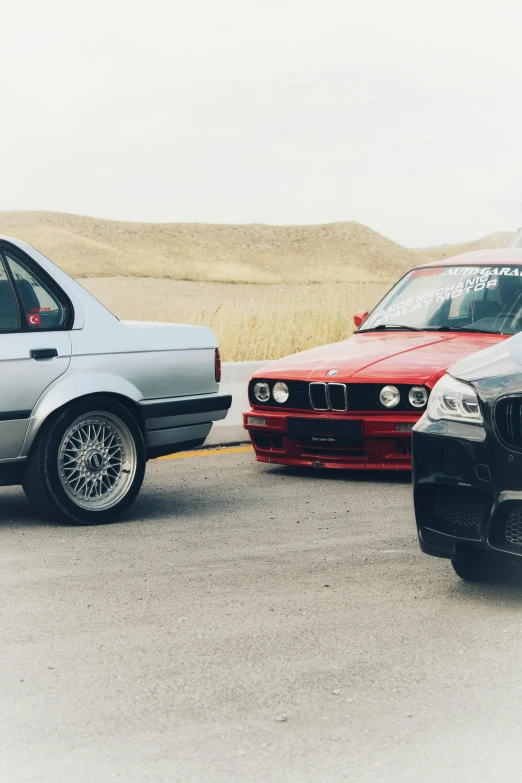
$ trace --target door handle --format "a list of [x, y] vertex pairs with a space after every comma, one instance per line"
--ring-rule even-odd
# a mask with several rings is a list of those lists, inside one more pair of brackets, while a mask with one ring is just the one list
[[53, 358], [58, 357], [58, 351], [54, 348], [47, 349], [34, 349], [30, 350], [30, 357], [36, 360], [49, 359]]

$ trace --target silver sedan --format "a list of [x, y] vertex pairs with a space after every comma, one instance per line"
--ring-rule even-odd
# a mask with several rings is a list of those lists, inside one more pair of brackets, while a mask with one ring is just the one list
[[0, 236], [0, 485], [21, 484], [38, 513], [74, 524], [97, 524], [111, 521], [132, 503], [141, 488], [147, 459], [199, 446], [205, 441], [214, 421], [225, 418], [231, 403], [230, 395], [219, 394], [220, 362], [216, 337], [209, 328], [175, 324], [121, 322], [75, 281], [45, 257], [20, 240]]

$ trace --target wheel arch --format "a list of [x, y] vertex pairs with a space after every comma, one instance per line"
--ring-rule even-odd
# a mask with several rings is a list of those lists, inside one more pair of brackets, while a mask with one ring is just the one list
[[57, 379], [44, 393], [38, 401], [32, 413], [22, 449], [19, 457], [27, 457], [42, 426], [50, 417], [61, 411], [71, 403], [91, 397], [102, 395], [114, 400], [125, 406], [130, 413], [134, 416], [140, 428], [144, 431], [144, 423], [139, 401], [143, 398], [137, 387], [120, 377], [104, 374], [91, 374], [84, 376], [73, 376], [63, 379]]

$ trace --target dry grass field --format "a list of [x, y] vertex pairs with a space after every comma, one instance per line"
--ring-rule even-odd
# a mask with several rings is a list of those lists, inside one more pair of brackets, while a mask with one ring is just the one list
[[311, 226], [294, 226], [125, 223], [57, 213], [3, 212], [0, 216], [0, 234], [19, 237], [38, 249], [75, 277], [148, 277], [163, 279], [255, 284], [361, 282], [387, 281], [430, 258], [419, 252], [402, 247], [363, 225], [353, 222]]
[[0, 235], [16, 236], [37, 248], [85, 285], [120, 318], [198, 323], [211, 326], [218, 335], [224, 361], [267, 360], [348, 337], [353, 330], [353, 313], [360, 308], [371, 309], [401, 274], [422, 263], [478, 248], [506, 246], [512, 234], [497, 233], [474, 242], [414, 250], [399, 245], [358, 222], [305, 226], [170, 224], [126, 223], [58, 213], [40, 212], [0, 212]]
[[368, 308], [377, 302], [390, 287], [390, 283], [369, 283], [275, 286], [214, 283], [200, 283], [168, 280], [116, 278], [81, 279], [82, 284], [120, 318], [131, 320], [159, 320], [194, 323], [211, 326], [218, 337], [224, 361], [269, 360], [322, 344], [346, 339], [353, 331], [353, 314], [357, 309]]

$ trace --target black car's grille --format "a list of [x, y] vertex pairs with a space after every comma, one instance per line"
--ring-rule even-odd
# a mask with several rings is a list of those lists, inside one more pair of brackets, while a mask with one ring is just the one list
[[478, 528], [484, 512], [485, 506], [485, 498], [479, 494], [471, 493], [464, 493], [458, 490], [445, 489], [437, 492], [435, 496], [433, 511], [434, 516], [461, 527], [470, 528]]
[[[256, 383], [266, 383], [272, 388], [276, 380], [256, 379], [251, 381], [249, 388], [249, 398], [251, 403], [257, 407], [286, 408], [305, 410], [360, 411], [383, 411], [388, 410], [380, 403], [379, 394], [385, 384], [342, 383], [332, 382], [285, 381], [289, 390], [289, 398], [285, 404], [276, 403], [272, 397], [265, 403], [260, 402], [255, 398], [253, 390]], [[412, 407], [408, 401], [408, 392], [412, 386], [401, 384], [395, 384], [401, 393], [401, 401], [397, 407], [390, 410], [413, 411], [423, 412], [424, 408], [420, 409]]]
[[458, 537], [476, 540], [480, 539], [480, 526], [488, 508], [488, 502], [485, 496], [472, 490], [462, 488], [444, 487], [437, 487], [432, 497], [431, 506], [431, 521], [427, 526], [438, 531]]
[[522, 397], [507, 397], [499, 400], [495, 407], [495, 421], [498, 432], [503, 441], [509, 446], [516, 448], [522, 448]]
[[522, 546], [522, 508], [519, 506], [515, 506], [511, 511], [506, 523], [505, 532], [505, 539], [510, 544], [518, 547]]

